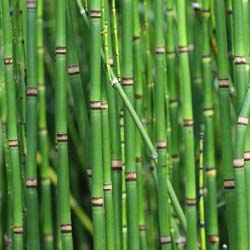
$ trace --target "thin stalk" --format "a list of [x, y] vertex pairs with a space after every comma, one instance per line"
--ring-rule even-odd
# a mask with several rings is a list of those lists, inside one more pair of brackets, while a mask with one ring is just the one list
[[158, 208], [159, 225], [160, 233], [160, 239], [161, 249], [171, 249], [170, 221], [170, 209], [168, 201], [168, 189], [166, 179], [168, 174], [167, 157], [167, 150], [166, 152], [167, 144], [166, 124], [165, 111], [166, 113], [165, 106], [166, 80], [165, 73], [165, 42], [163, 34], [163, 0], [156, 0], [154, 5], [155, 27], [155, 61], [156, 77], [155, 81], [156, 85], [156, 98], [155, 96], [156, 104], [156, 129], [157, 151], [159, 156], [157, 164], [157, 186]]
[[211, 71], [211, 57], [210, 44], [209, 42], [210, 38], [210, 34], [211, 10], [210, 1], [203, 0], [201, 9], [202, 13], [202, 68], [202, 72], [204, 88], [204, 102], [203, 106], [204, 124], [204, 166], [206, 170], [206, 178], [207, 192], [206, 196], [207, 202], [207, 209], [206, 211], [207, 215], [206, 219], [206, 223], [208, 242], [208, 249], [212, 250], [213, 249], [219, 250], [218, 221], [217, 209], [216, 180], [215, 155], [214, 128], [214, 116], [213, 95], [213, 91]]
[[7, 134], [9, 151], [10, 159], [11, 178], [12, 183], [11, 187], [12, 191], [13, 198], [12, 203], [12, 216], [13, 224], [12, 228], [13, 234], [13, 250], [23, 250], [24, 243], [23, 240], [23, 198], [21, 178], [21, 174], [19, 161], [18, 144], [17, 131], [16, 92], [13, 75], [13, 61], [12, 34], [10, 14], [9, 4], [8, 0], [1, 0], [2, 8], [2, 22], [3, 26], [4, 56], [4, 71], [6, 87], [7, 111]]
[[57, 149], [56, 156], [56, 163], [58, 175], [57, 198], [58, 204], [57, 202], [58, 215], [60, 226], [62, 249], [67, 250], [73, 249], [71, 217], [70, 204], [69, 181], [68, 156], [68, 145], [67, 122], [67, 104], [66, 100], [67, 96], [66, 87], [66, 15], [67, 0], [61, 0], [57, 1], [56, 12], [56, 52], [55, 81], [55, 105], [55, 110], [56, 128], [55, 126], [56, 136]]
[[[126, 190], [127, 199], [126, 201], [127, 211], [128, 245], [128, 249], [139, 250], [140, 245], [139, 243], [138, 220], [138, 205], [137, 184], [137, 180], [135, 158], [135, 126], [132, 118], [129, 113], [128, 109], [125, 108], [124, 113], [124, 127], [125, 149], [125, 168]], [[132, 39], [133, 11], [133, 2], [130, 0], [122, 1], [122, 10], [121, 14], [122, 18], [122, 82], [124, 90], [132, 106], [134, 106], [134, 85], [133, 70]]]
[[235, 249], [235, 239], [233, 213], [234, 215], [234, 189], [235, 185], [234, 180], [232, 164], [232, 145], [231, 122], [230, 102], [229, 83], [229, 64], [227, 58], [227, 44], [226, 21], [226, 17], [224, 11], [220, 11], [225, 9], [225, 5], [223, 0], [219, 0], [215, 2], [216, 33], [216, 35], [218, 50], [218, 68], [219, 84], [220, 120], [222, 144], [222, 160], [224, 175], [224, 187], [226, 195], [226, 202], [227, 206], [226, 211], [227, 221], [227, 225], [229, 240], [229, 244], [230, 248]]
[[[143, 77], [142, 70], [143, 66], [142, 59], [142, 42], [139, 11], [138, 5], [139, 1], [135, 0], [133, 2], [133, 46], [134, 60], [135, 64], [134, 65], [135, 87], [135, 109], [140, 119], [142, 120], [143, 113]], [[142, 174], [143, 174], [142, 163], [142, 140], [139, 132], [137, 129], [136, 134], [136, 147], [135, 151], [136, 155], [136, 165], [137, 181], [138, 203], [138, 224], [140, 240], [140, 250], [146, 250], [147, 248], [146, 237], [146, 233], [144, 213], [144, 192], [143, 188], [144, 182]]]
[[201, 250], [206, 250], [206, 241], [205, 222], [205, 216], [204, 211], [205, 213], [204, 204], [204, 189], [205, 191], [204, 182], [204, 176], [203, 157], [203, 134], [201, 131], [200, 136], [200, 144], [199, 167], [199, 208], [200, 216], [199, 220], [200, 228], [200, 236]]
[[91, 124], [92, 142], [91, 146], [92, 156], [92, 184], [91, 182], [92, 190], [92, 210], [93, 222], [94, 250], [106, 249], [105, 242], [105, 228], [103, 188], [103, 172], [102, 149], [102, 134], [101, 111], [101, 41], [101, 0], [93, 0], [90, 4], [90, 18], [91, 43], [90, 70], [90, 80], [91, 90], [90, 94]]
[[193, 122], [192, 101], [190, 73], [188, 54], [187, 34], [186, 27], [186, 0], [177, 0], [177, 12], [178, 34], [178, 43], [180, 66], [181, 95], [183, 105], [182, 110], [183, 127], [184, 147], [184, 162], [186, 182], [185, 190], [186, 198], [186, 207], [187, 229], [187, 250], [192, 250], [197, 249], [196, 212], [196, 188], [195, 167], [194, 144]]
[[38, 69], [37, 73], [38, 89], [38, 106], [39, 116], [38, 120], [39, 136], [39, 144], [38, 148], [41, 153], [41, 166], [40, 175], [42, 179], [41, 186], [41, 208], [42, 234], [42, 238], [45, 250], [53, 250], [53, 234], [52, 211], [52, 207], [51, 200], [52, 196], [51, 189], [51, 185], [48, 174], [49, 161], [48, 156], [49, 152], [48, 145], [49, 144], [48, 139], [47, 125], [46, 112], [46, 88], [45, 83], [44, 62], [43, 23], [43, 12], [44, 0], [38, 0], [37, 3], [37, 65]]

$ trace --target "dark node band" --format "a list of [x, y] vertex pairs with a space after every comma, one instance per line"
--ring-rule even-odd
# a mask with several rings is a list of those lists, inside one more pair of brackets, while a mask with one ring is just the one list
[[36, 0], [27, 0], [27, 9], [35, 9], [36, 7]]
[[219, 242], [219, 237], [216, 235], [210, 235], [209, 234], [208, 239], [209, 242], [214, 244]]
[[26, 179], [26, 187], [29, 188], [36, 188], [37, 186], [37, 179], [35, 178], [28, 178], [30, 179]]
[[23, 234], [24, 230], [22, 226], [14, 226], [12, 230], [14, 234]]
[[91, 10], [90, 13], [90, 17], [93, 18], [101, 18], [101, 11], [99, 10]]
[[227, 78], [220, 78], [219, 81], [219, 88], [228, 88], [229, 86], [229, 79]]
[[243, 116], [239, 116], [237, 123], [240, 125], [246, 125], [244, 126], [248, 125], [248, 117]]
[[27, 87], [26, 90], [26, 95], [28, 96], [32, 96], [36, 97], [38, 95], [38, 91], [36, 87]]
[[9, 65], [13, 63], [13, 61], [12, 57], [8, 57], [4, 58], [4, 63], [5, 65]]
[[137, 175], [136, 177], [136, 172], [128, 172], [130, 173], [126, 173], [125, 179], [127, 180], [125, 181], [136, 181]]
[[225, 179], [224, 182], [224, 189], [234, 189], [235, 187], [235, 180], [233, 179]]
[[188, 46], [179, 46], [178, 49], [179, 53], [185, 53], [189, 52], [189, 50]]
[[57, 47], [56, 48], [56, 54], [62, 54], [62, 55], [66, 54], [67, 50], [68, 49], [64, 46], [59, 46]]
[[195, 206], [196, 204], [196, 198], [190, 199], [192, 198], [186, 198], [186, 205], [189, 206]]
[[137, 94], [135, 96], [136, 101], [137, 100], [141, 100], [143, 97], [143, 95]]
[[130, 86], [134, 84], [134, 79], [132, 77], [124, 78], [123, 76], [122, 80], [122, 84], [125, 86]]
[[8, 140], [8, 146], [11, 147], [17, 147], [18, 145], [18, 140], [16, 139], [12, 139]]
[[103, 102], [101, 104], [101, 110], [108, 110], [108, 104]]
[[90, 101], [90, 109], [93, 110], [101, 110], [101, 105], [102, 105], [101, 101]]
[[68, 134], [66, 133], [57, 133], [57, 142], [67, 142], [68, 140]]
[[206, 175], [209, 176], [215, 176], [216, 175], [216, 171], [215, 167], [206, 167]]
[[233, 161], [233, 165], [235, 169], [239, 168], [243, 168], [244, 166], [244, 158], [240, 158], [238, 159], [234, 159]]
[[71, 75], [79, 74], [80, 72], [80, 70], [79, 65], [72, 65], [68, 66], [68, 74]]
[[143, 224], [144, 225], [139, 225], [139, 231], [145, 231], [145, 225]]
[[136, 157], [136, 163], [140, 163], [142, 160], [142, 158], [140, 157]]
[[243, 56], [235, 56], [234, 59], [234, 63], [235, 65], [246, 64], [246, 58]]
[[157, 149], [163, 149], [167, 148], [167, 141], [157, 141]]
[[138, 35], [134, 35], [133, 37], [133, 41], [136, 41], [140, 39], [140, 36]]
[[106, 191], [111, 191], [112, 189], [112, 184], [108, 183], [107, 183], [103, 185], [103, 190]]
[[189, 127], [193, 126], [193, 120], [191, 119], [184, 119], [183, 122], [183, 126], [185, 127]]
[[92, 200], [92, 206], [95, 207], [102, 207], [103, 205], [103, 197], [93, 197]]
[[156, 47], [155, 49], [155, 53], [158, 54], [164, 54], [165, 52], [165, 48], [163, 47]]
[[87, 172], [88, 177], [92, 177], [92, 170], [93, 169], [89, 168], [88, 167]]
[[246, 161], [250, 161], [250, 151], [246, 151], [245, 153], [244, 151], [244, 160]]
[[169, 236], [160, 236], [160, 242], [161, 246], [163, 244], [170, 244], [171, 242], [171, 237]]
[[201, 228], [204, 228], [205, 226], [205, 221], [200, 221], [199, 225], [200, 225]]
[[70, 224], [61, 224], [61, 233], [65, 234], [66, 233], [71, 233], [72, 231], [72, 225]]
[[112, 170], [117, 171], [121, 171], [122, 169], [122, 161], [118, 160], [112, 160], [111, 163]]

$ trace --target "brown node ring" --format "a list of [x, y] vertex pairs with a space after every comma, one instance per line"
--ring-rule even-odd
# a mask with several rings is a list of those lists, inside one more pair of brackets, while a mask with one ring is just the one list
[[139, 231], [145, 231], [145, 225], [143, 224], [144, 225], [139, 225]]
[[91, 10], [90, 13], [91, 18], [101, 18], [101, 11], [99, 10]]
[[163, 149], [167, 148], [167, 141], [157, 141], [157, 149]]
[[80, 72], [80, 70], [79, 65], [70, 65], [72, 66], [68, 66], [68, 74], [71, 75], [79, 74]]
[[129, 78], [122, 78], [122, 84], [125, 86], [130, 86], [134, 84], [134, 79], [131, 77], [127, 77]]
[[16, 139], [12, 139], [8, 140], [8, 146], [11, 147], [17, 147], [18, 145], [18, 140]]
[[68, 137], [67, 133], [57, 133], [57, 142], [67, 142], [68, 141]]
[[234, 179], [225, 179], [224, 182], [224, 189], [234, 189], [235, 187], [235, 183]]
[[179, 53], [185, 53], [189, 52], [189, 50], [188, 46], [179, 46], [178, 49]]
[[155, 49], [155, 53], [158, 54], [164, 54], [165, 52], [165, 48], [163, 47], [156, 47]]
[[186, 205], [189, 206], [195, 206], [196, 204], [196, 198], [190, 199], [192, 198], [186, 198]]
[[183, 121], [183, 125], [184, 127], [188, 127], [193, 126], [193, 120], [191, 119], [184, 119]]
[[220, 78], [219, 81], [219, 88], [228, 88], [229, 86], [229, 79], [227, 78]]
[[246, 58], [243, 56], [235, 56], [234, 60], [234, 64], [238, 65], [242, 64], [246, 64]]
[[208, 239], [209, 242], [214, 244], [219, 242], [219, 237], [216, 235], [210, 235], [209, 234]]
[[56, 54], [60, 54], [65, 55], [67, 51], [67, 48], [64, 46], [60, 46], [56, 47]]
[[27, 9], [35, 9], [36, 7], [36, 0], [27, 0]]
[[246, 151], [245, 153], [244, 151], [244, 160], [246, 161], [250, 161], [250, 151]]
[[102, 207], [103, 205], [103, 197], [93, 197], [92, 200], [92, 206], [95, 207]]
[[12, 57], [8, 57], [4, 58], [4, 63], [5, 65], [9, 65], [13, 63], [13, 61]]
[[101, 110], [102, 109], [101, 106], [102, 105], [101, 101], [90, 101], [90, 109], [93, 110]]
[[240, 159], [235, 159], [233, 160], [233, 164], [234, 168], [240, 168], [244, 167], [244, 158], [238, 158]]
[[112, 170], [117, 171], [121, 171], [122, 169], [122, 161], [118, 160], [112, 160], [111, 164]]
[[104, 184], [103, 186], [103, 190], [106, 191], [111, 191], [112, 189], [112, 184]]
[[237, 123], [241, 125], [246, 125], [244, 126], [248, 125], [248, 117], [240, 116], [239, 117]]
[[160, 243], [163, 244], [170, 244], [171, 242], [171, 237], [169, 236], [160, 236]]
[[26, 95], [28, 96], [32, 96], [36, 97], [38, 95], [38, 91], [36, 87], [27, 87], [26, 91]]
[[137, 172], [128, 172], [130, 173], [126, 173], [126, 178], [125, 176], [126, 181], [136, 181], [136, 176], [137, 178], [136, 173]]
[[61, 224], [61, 233], [71, 233], [72, 231], [72, 225], [70, 224]]
[[29, 188], [36, 188], [37, 186], [37, 179], [35, 178], [28, 178], [30, 179], [26, 179], [26, 187]]
[[22, 226], [14, 226], [12, 230], [14, 234], [23, 234], [24, 231]]

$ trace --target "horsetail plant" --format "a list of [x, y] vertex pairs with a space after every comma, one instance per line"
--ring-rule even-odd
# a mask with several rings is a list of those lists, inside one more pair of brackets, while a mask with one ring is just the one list
[[193, 2], [189, 0], [126, 0], [122, 1], [96, 0], [58, 0], [55, 4], [48, 0], [1, 0], [0, 15], [0, 145], [0, 249], [59, 249], [95, 250], [104, 249], [130, 250], [161, 249], [177, 250], [234, 249], [241, 250], [249, 248], [250, 203], [247, 197], [250, 189], [249, 174], [250, 129], [249, 120], [250, 105], [249, 76], [249, 0], [210, 1], [205, 0]]

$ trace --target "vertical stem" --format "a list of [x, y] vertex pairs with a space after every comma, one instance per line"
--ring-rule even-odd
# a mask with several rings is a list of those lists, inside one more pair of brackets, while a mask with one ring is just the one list
[[196, 187], [195, 168], [194, 145], [193, 121], [192, 102], [191, 86], [190, 77], [190, 72], [188, 54], [187, 34], [186, 29], [186, 0], [177, 0], [177, 12], [178, 34], [178, 43], [180, 66], [181, 95], [183, 105], [182, 110], [183, 125], [184, 147], [185, 145], [184, 154], [184, 160], [186, 183], [185, 189], [186, 197], [186, 207], [187, 229], [187, 250], [193, 250], [197, 249], [197, 242], [196, 219]]
[[55, 110], [56, 114], [56, 135], [57, 151], [56, 160], [58, 176], [58, 188], [57, 192], [58, 198], [58, 213], [60, 226], [62, 247], [63, 250], [69, 250], [73, 249], [72, 234], [71, 216], [69, 195], [69, 180], [68, 157], [68, 145], [67, 122], [67, 108], [66, 75], [66, 12], [67, 0], [58, 0], [56, 8], [56, 57], [55, 80], [56, 108]]
[[23, 199], [21, 177], [19, 160], [18, 145], [17, 133], [16, 102], [16, 92], [13, 75], [13, 67], [12, 34], [9, 4], [9, 0], [2, 0], [2, 18], [3, 28], [4, 50], [4, 71], [6, 86], [7, 112], [7, 134], [9, 151], [10, 159], [10, 164], [12, 179], [12, 183], [11, 188], [13, 192], [12, 208], [13, 228], [12, 226], [13, 236], [13, 250], [23, 250]]
[[91, 85], [90, 100], [91, 117], [92, 149], [92, 208], [94, 240], [94, 250], [105, 249], [105, 227], [103, 193], [103, 174], [102, 147], [102, 134], [101, 111], [101, 42], [101, 0], [94, 0], [90, 2], [90, 13], [91, 46], [90, 69], [90, 83]]

